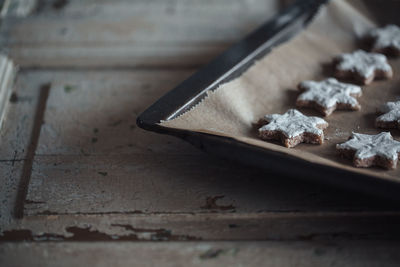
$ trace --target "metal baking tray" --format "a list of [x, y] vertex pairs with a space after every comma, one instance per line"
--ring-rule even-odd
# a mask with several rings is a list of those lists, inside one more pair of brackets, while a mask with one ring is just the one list
[[137, 119], [137, 125], [146, 130], [178, 137], [207, 152], [249, 165], [259, 167], [276, 173], [274, 179], [290, 177], [336, 186], [400, 201], [400, 183], [377, 178], [369, 175], [359, 174], [319, 164], [308, 162], [298, 158], [277, 152], [250, 145], [230, 138], [187, 130], [173, 129], [159, 125], [160, 121], [173, 119], [187, 111], [204, 98], [209, 90], [215, 90], [218, 86], [239, 76], [258, 59], [270, 52], [272, 48], [288, 40], [307, 26], [322, 5], [326, 4], [330, 0], [299, 0], [284, 10], [274, 18], [266, 23], [222, 54], [161, 98], [141, 114]]

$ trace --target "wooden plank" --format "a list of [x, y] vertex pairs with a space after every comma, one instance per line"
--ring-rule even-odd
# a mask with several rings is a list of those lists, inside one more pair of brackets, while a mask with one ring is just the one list
[[67, 155], [53, 156], [36, 156], [24, 211], [25, 215], [46, 214], [103, 213], [175, 213], [232, 212], [241, 213], [271, 211], [316, 211], [339, 210], [395, 210], [396, 207], [385, 202], [325, 187], [312, 185], [243, 166], [236, 166], [232, 163], [201, 154], [196, 155], [155, 152], [144, 153], [124, 153], [120, 155], [88, 156]]
[[398, 266], [400, 258], [398, 252], [399, 242], [384, 242], [376, 241], [364, 242], [348, 241], [335, 243], [287, 242], [190, 242], [181, 243], [177, 242], [165, 243], [104, 242], [88, 243], [83, 242], [61, 243], [5, 243], [0, 246], [0, 262], [5, 266], [116, 266], [232, 266], [324, 266], [348, 266], [355, 267], [360, 266], [364, 267], [381, 266]]
[[14, 61], [18, 63], [21, 67], [44, 68], [87, 68], [91, 69], [112, 68], [158, 68], [162, 69], [175, 68], [179, 68], [183, 69], [190, 68], [197, 68], [207, 63], [226, 49], [230, 44], [194, 45], [164, 45], [149, 43], [151, 44], [133, 45], [129, 45], [92, 46], [88, 47], [84, 46], [49, 46], [45, 45], [37, 46], [31, 46], [16, 48], [11, 48], [10, 54]]
[[0, 232], [1, 232], [8, 227], [15, 227], [14, 221], [15, 209], [15, 205], [17, 197], [19, 182], [20, 180], [22, 167], [24, 162], [17, 159], [13, 159], [9, 160], [1, 160], [0, 163]]
[[339, 240], [400, 240], [400, 231], [398, 227], [400, 220], [400, 214], [396, 212], [292, 212], [278, 211], [278, 212], [244, 213], [162, 213], [139, 213], [107, 214], [51, 215], [28, 216], [12, 224], [3, 226], [0, 235], [0, 242], [9, 241], [124, 241], [162, 241], [215, 240], [279, 240], [322, 241], [331, 242]]
[[[1, 146], [0, 155], [0, 162], [3, 166], [4, 170], [0, 172], [0, 189], [1, 211], [0, 226], [7, 224], [12, 223], [15, 217], [22, 215], [23, 202], [26, 194], [29, 182], [33, 157], [35, 152], [40, 130], [42, 112], [45, 107], [45, 102], [42, 93], [44, 89], [48, 88], [48, 84], [36, 83], [32, 80], [28, 81], [18, 78], [11, 97], [6, 99], [8, 103], [5, 118], [0, 133]], [[27, 87], [26, 81], [29, 85]]]
[[158, 66], [198, 66], [208, 61], [232, 43], [240, 39], [274, 14], [278, 8], [278, 1], [248, 0], [244, 1], [210, 0], [205, 3], [201, 2], [179, 0], [177, 1], [133, 1], [93, 2], [69, 1], [67, 5], [56, 12], [50, 8], [45, 8], [35, 16], [31, 16], [25, 19], [8, 19], [3, 23], [0, 35], [0, 44], [8, 48], [11, 56], [15, 62], [24, 67], [96, 67], [100, 66], [117, 67]]
[[11, 27], [4, 26], [3, 32], [11, 33], [8, 44], [75, 44], [80, 43], [88, 45], [106, 43], [114, 44], [123, 43], [138, 43], [161, 42], [165, 44], [188, 43], [195, 42], [199, 44], [209, 41], [225, 42], [234, 40], [250, 31], [256, 26], [270, 17], [277, 11], [277, 1], [245, 0], [215, 0], [199, 2], [182, 0], [174, 1], [145, 1], [114, 1], [110, 2], [76, 1], [70, 1], [61, 11], [49, 13], [45, 12], [22, 19], [11, 19], [5, 22]]
[[8, 102], [3, 123], [0, 132], [1, 147], [0, 152], [0, 228], [4, 227], [13, 223], [16, 215], [16, 204], [23, 201], [21, 193], [25, 194], [27, 189], [29, 179], [23, 182], [21, 180], [28, 155], [35, 152], [30, 149], [30, 145], [34, 140], [31, 139], [34, 129], [34, 120], [38, 106], [42, 84], [31, 81], [27, 81], [18, 77], [11, 96], [4, 100]]
[[13, 96], [6, 100], [9, 102], [7, 106], [6, 116], [4, 119], [0, 133], [1, 146], [0, 153], [0, 160], [18, 160], [25, 159], [33, 128], [34, 118], [39, 100], [41, 88], [45, 84], [40, 81], [35, 81], [32, 79], [26, 79], [23, 77], [28, 77], [22, 74], [17, 77], [12, 95]]
[[154, 134], [142, 130], [136, 127], [136, 119], [139, 114], [152, 103], [182, 80], [191, 74], [190, 70], [180, 71], [140, 71], [27, 71], [21, 75], [21, 79], [25, 81], [27, 87], [35, 88], [36, 84], [51, 83], [51, 88], [44, 119], [36, 155], [113, 155], [151, 152], [156, 153], [193, 154], [197, 155], [200, 153], [189, 145], [171, 137]]
[[237, 14], [244, 12], [261, 12], [259, 9], [269, 12], [275, 11], [284, 4], [290, 4], [290, 1], [274, 0], [265, 1], [253, 0], [244, 0], [240, 1], [236, 0], [231, 1], [225, 0], [205, 0], [201, 2], [184, 0], [168, 0], [164, 1], [156, 0], [115, 0], [110, 2], [109, 0], [87, 0], [83, 2], [76, 0], [63, 1], [51, 0], [40, 1], [36, 15], [41, 16], [68, 16], [75, 18], [78, 16], [93, 16], [102, 17], [124, 15], [129, 13], [136, 14], [140, 14], [143, 9], [148, 10], [154, 10], [160, 14], [167, 14], [174, 15], [184, 11], [191, 12], [206, 10], [219, 15], [223, 15], [228, 12], [234, 12]]

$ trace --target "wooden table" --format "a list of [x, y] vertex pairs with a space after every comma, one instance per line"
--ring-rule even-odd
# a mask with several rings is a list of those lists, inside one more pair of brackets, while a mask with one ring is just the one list
[[59, 1], [40, 1], [35, 12], [25, 17], [6, 16], [1, 23], [0, 41], [4, 50], [20, 67], [0, 136], [0, 266], [7, 266], [111, 266], [218, 266], [398, 266], [400, 259], [400, 211], [395, 204], [361, 195], [306, 183], [232, 163], [203, 153], [181, 140], [144, 131], [135, 126], [136, 116], [153, 102], [225, 49], [276, 13], [280, 6], [279, 2], [263, 0], [115, 0]]

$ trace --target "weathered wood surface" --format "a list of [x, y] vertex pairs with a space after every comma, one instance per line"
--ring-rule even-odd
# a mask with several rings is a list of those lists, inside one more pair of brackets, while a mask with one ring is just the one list
[[228, 240], [232, 241], [255, 240], [294, 241], [309, 241], [364, 240], [398, 240], [400, 236], [399, 224], [400, 216], [395, 212], [286, 212], [282, 211], [255, 213], [222, 213], [217, 208], [210, 212], [204, 213], [169, 213], [163, 212], [150, 214], [133, 212], [104, 214], [54, 215], [44, 215], [26, 216], [15, 224], [6, 226], [3, 231], [0, 241], [139, 241], [184, 241], [195, 240], [199, 241], [212, 240]]
[[154, 242], [143, 243], [119, 242], [103, 243], [99, 242], [43, 243], [39, 244], [25, 243], [6, 243], [0, 246], [0, 261], [10, 266], [113, 266], [117, 267], [122, 266], [219, 266], [265, 266], [269, 267], [288, 266], [341, 266], [362, 267], [383, 266], [382, 262], [386, 262], [385, 266], [397, 266], [399, 259], [399, 242], [386, 242], [372, 241], [365, 242], [349, 241], [332, 243], [286, 242], [207, 242], [199, 243], [189, 242], [185, 243], [179, 242], [160, 243]]
[[41, 67], [112, 67], [163, 66], [167, 68], [175, 67], [198, 66], [204, 64], [231, 44], [241, 38], [274, 14], [278, 7], [277, 1], [259, 1], [249, 0], [241, 1], [219, 0], [195, 1], [149, 1], [145, 0], [129, 1], [71, 1], [60, 10], [51, 5], [40, 8], [37, 13], [24, 19], [10, 19], [3, 22], [0, 43], [9, 48], [11, 56], [20, 66]]
[[[275, 1], [250, 0], [164, 1], [127, 0], [109, 1], [39, 1], [38, 11], [26, 18], [5, 18], [0, 29], [0, 43], [21, 66], [14, 90], [15, 96], [10, 103], [0, 135], [0, 265], [54, 265], [83, 263], [108, 265], [110, 258], [117, 267], [134, 260], [138, 262], [149, 261], [149, 266], [165, 265], [166, 260], [175, 260], [174, 266], [201, 265], [219, 266], [234, 263], [252, 266], [264, 264], [307, 266], [311, 265], [380, 266], [382, 261], [388, 266], [397, 264], [400, 213], [397, 205], [373, 198], [287, 179], [276, 174], [263, 172], [212, 157], [175, 138], [146, 132], [136, 127], [135, 121], [140, 112], [214, 56], [275, 13], [280, 4]], [[209, 240], [274, 240], [274, 242], [216, 243]], [[195, 243], [175, 243], [143, 242], [139, 244], [133, 241], [191, 241]]]
[[2, 232], [9, 227], [13, 228], [16, 226], [14, 216], [15, 205], [19, 184], [19, 180], [21, 176], [21, 171], [23, 167], [23, 161], [10, 159], [0, 162], [0, 181], [1, 185], [0, 190], [0, 232]]

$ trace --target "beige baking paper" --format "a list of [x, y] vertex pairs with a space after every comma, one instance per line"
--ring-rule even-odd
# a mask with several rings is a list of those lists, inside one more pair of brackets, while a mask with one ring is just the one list
[[[377, 108], [387, 101], [398, 100], [400, 95], [400, 59], [389, 59], [394, 70], [395, 78], [389, 81], [378, 81], [368, 86], [363, 86], [363, 96], [359, 98], [362, 109], [358, 111], [336, 111], [325, 119], [329, 124], [329, 128], [325, 132], [325, 143], [321, 145], [300, 144], [295, 148], [289, 149], [276, 144], [259, 140], [257, 136], [257, 130], [253, 125], [262, 115], [273, 113], [284, 113], [290, 108], [295, 108], [295, 101], [298, 95], [297, 84], [303, 80], [318, 80], [326, 78], [332, 74], [331, 63], [333, 56], [358, 49], [357, 40], [367, 30], [377, 25], [345, 1], [335, 0], [322, 9], [308, 28], [288, 42], [276, 48], [269, 54], [257, 62], [237, 79], [222, 85], [191, 110], [173, 120], [162, 122], [163, 126], [209, 133], [233, 138], [252, 145], [298, 157], [308, 161], [332, 166], [352, 171], [376, 176], [381, 178], [400, 181], [400, 167], [396, 170], [389, 171], [378, 168], [361, 169], [352, 167], [350, 160], [340, 158], [335, 149], [335, 145], [346, 141], [353, 131], [359, 133], [376, 134], [382, 131], [374, 127]], [[311, 109], [298, 109], [306, 115], [322, 116]], [[400, 130], [390, 130], [395, 139], [400, 140]]]

